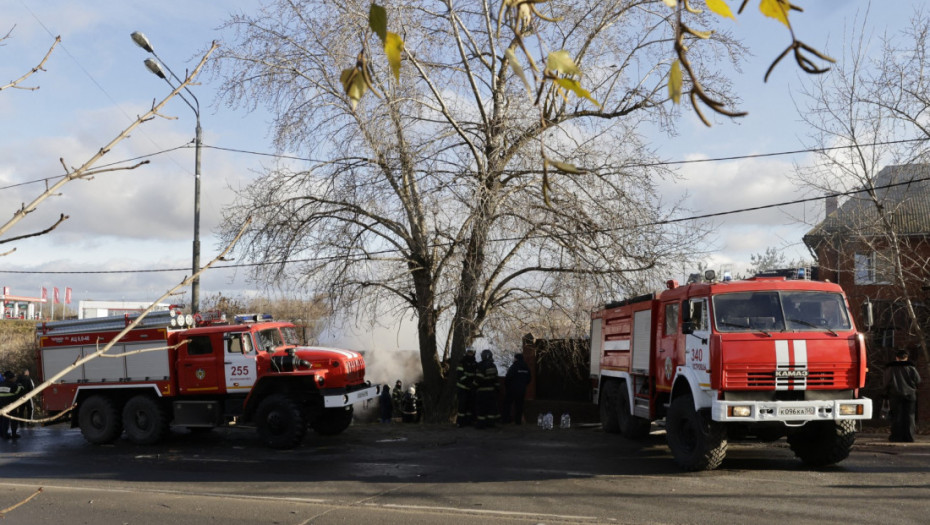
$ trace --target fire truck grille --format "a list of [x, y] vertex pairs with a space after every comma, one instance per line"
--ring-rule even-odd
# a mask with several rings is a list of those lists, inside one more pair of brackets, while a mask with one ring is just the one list
[[[726, 369], [724, 375], [725, 388], [729, 390], [767, 390], [790, 387], [799, 388], [834, 388], [842, 386], [838, 384], [836, 372], [830, 370], [812, 371], [802, 370], [806, 375], [800, 374], [793, 376], [776, 377], [776, 372], [772, 370]], [[846, 381], [839, 381], [840, 384]]]
[[360, 382], [364, 379], [365, 371], [365, 367], [363, 359], [361, 357], [350, 359], [346, 362], [347, 376], [346, 380], [350, 383]]

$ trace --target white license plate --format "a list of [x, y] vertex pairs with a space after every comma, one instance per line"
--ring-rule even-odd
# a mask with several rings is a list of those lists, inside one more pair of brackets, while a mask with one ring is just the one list
[[816, 413], [816, 407], [779, 407], [777, 411], [778, 416], [814, 416]]

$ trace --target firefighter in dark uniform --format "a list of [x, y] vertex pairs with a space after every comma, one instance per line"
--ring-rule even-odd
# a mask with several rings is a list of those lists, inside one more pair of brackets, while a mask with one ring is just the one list
[[495, 426], [499, 417], [497, 405], [498, 401], [498, 372], [491, 350], [486, 349], [481, 352], [481, 362], [477, 364], [476, 377], [477, 392], [476, 397], [476, 428], [487, 428]]
[[[3, 383], [0, 383], [0, 408], [5, 407], [18, 399], [23, 394], [24, 390], [22, 383], [16, 380], [15, 376], [10, 370], [3, 373], [4, 379]], [[0, 416], [0, 436], [4, 439], [17, 439], [21, 436], [17, 433], [19, 421], [15, 420], [11, 420], [5, 416]], [[10, 415], [16, 415], [15, 413]]]
[[458, 409], [456, 422], [458, 427], [464, 427], [472, 424], [474, 418], [475, 390], [477, 363], [474, 349], [470, 347], [466, 349], [465, 356], [461, 359], [457, 368], [457, 393]]
[[394, 387], [391, 392], [391, 396], [393, 407], [393, 415], [400, 415], [402, 412], [402, 402], [404, 393], [401, 380], [398, 379], [396, 382]]

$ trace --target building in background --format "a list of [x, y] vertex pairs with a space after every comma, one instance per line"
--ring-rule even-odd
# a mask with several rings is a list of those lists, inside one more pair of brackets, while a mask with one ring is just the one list
[[[144, 310], [150, 306], [152, 302], [144, 301], [111, 301], [83, 300], [79, 301], [78, 314], [78, 319], [106, 317], [131, 313], [138, 313]], [[160, 303], [156, 305], [155, 311], [168, 310], [171, 305], [167, 303]]]
[[43, 311], [43, 307], [47, 302], [47, 297], [32, 297], [13, 295], [10, 292], [10, 287], [4, 286], [0, 298], [2, 302], [3, 311], [2, 313], [3, 319], [37, 319], [41, 318]]

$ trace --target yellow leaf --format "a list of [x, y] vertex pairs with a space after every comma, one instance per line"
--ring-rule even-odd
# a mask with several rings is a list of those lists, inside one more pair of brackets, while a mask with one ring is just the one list
[[665, 4], [669, 7], [673, 8], [677, 7], [677, 0], [664, 0]]
[[505, 57], [511, 69], [522, 81], [530, 95], [532, 95], [532, 88], [514, 51], [512, 48], [508, 48], [505, 52]]
[[569, 54], [567, 50], [560, 50], [549, 53], [547, 60], [547, 69], [568, 75], [581, 75], [580, 71]]
[[790, 27], [788, 17], [789, 3], [784, 0], [760, 0], [759, 9], [764, 15], [775, 19], [787, 26]]
[[682, 73], [679, 59], [672, 63], [668, 84], [669, 95], [675, 104], [679, 104], [682, 91]]
[[391, 70], [396, 81], [399, 81], [401, 58], [402, 51], [404, 47], [404, 43], [400, 36], [391, 32], [387, 32], [385, 40], [384, 48]]
[[560, 86], [573, 92], [578, 96], [589, 100], [599, 107], [600, 105], [590, 94], [587, 90], [583, 89], [578, 81], [571, 79], [559, 78], [555, 80]]
[[546, 159], [545, 162], [562, 172], [574, 174], [581, 174], [583, 170], [581, 170], [572, 164], [556, 161], [550, 159]]
[[379, 36], [383, 43], [386, 41], [387, 25], [387, 14], [385, 8], [372, 3], [370, 7], [369, 16], [369, 24], [372, 31]]
[[716, 14], [721, 17], [735, 19], [735, 17], [727, 4], [722, 0], [706, 0], [706, 4], [709, 9]]
[[350, 99], [353, 111], [356, 107], [358, 102], [368, 89], [364, 76], [357, 68], [349, 68], [342, 71], [340, 79], [346, 94]]

